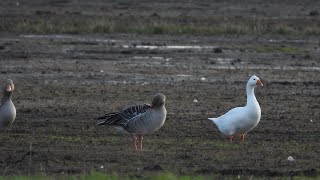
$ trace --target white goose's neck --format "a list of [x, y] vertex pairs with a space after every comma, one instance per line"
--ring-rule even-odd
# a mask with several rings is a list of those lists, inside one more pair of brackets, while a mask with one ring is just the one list
[[247, 84], [246, 89], [247, 98], [247, 102], [246, 106], [254, 106], [259, 105], [257, 100], [256, 99], [254, 92], [254, 86], [249, 86], [251, 85]]

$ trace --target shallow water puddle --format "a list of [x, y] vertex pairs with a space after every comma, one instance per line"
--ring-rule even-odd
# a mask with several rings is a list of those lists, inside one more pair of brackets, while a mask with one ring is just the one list
[[287, 39], [268, 39], [265, 41], [272, 43], [297, 43], [295, 44], [308, 43], [306, 42], [311, 43], [315, 43], [319, 42], [315, 40], [296, 39], [289, 40]]
[[160, 60], [164, 60], [168, 62], [169, 61], [173, 59], [171, 58], [169, 58], [157, 56], [135, 56], [132, 58], [137, 59], [145, 59]]
[[214, 60], [220, 64], [230, 64], [231, 60], [232, 61], [234, 60], [231, 58], [216, 58], [212, 59]]
[[182, 77], [191, 77], [193, 75], [182, 74], [178, 74], [175, 76]]
[[[147, 49], [151, 50], [156, 49], [162, 50], [169, 49], [175, 49], [179, 50], [188, 49], [194, 49], [198, 50], [205, 49], [213, 49], [217, 47], [215, 46], [209, 46], [203, 45], [205, 46], [195, 45], [127, 45], [125, 44], [120, 46], [123, 48], [128, 48]], [[21, 35], [21, 37], [26, 38], [43, 39], [47, 38], [54, 39], [69, 39], [81, 41], [102, 42], [109, 42], [107, 43], [114, 42], [119, 42], [122, 40], [108, 39], [98, 38], [86, 37], [82, 37], [70, 35], [41, 35], [29, 34], [27, 35]]]
[[306, 67], [288, 66], [267, 66], [263, 65], [249, 66], [233, 66], [223, 65], [219, 65], [217, 66], [209, 66], [209, 69], [229, 69], [233, 70], [240, 69], [244, 69], [261, 70], [297, 70], [314, 71], [320, 71], [320, 67], [310, 67], [312, 66]]
[[157, 45], [137, 45], [133, 46], [129, 45], [122, 45], [123, 48], [129, 48], [146, 49], [151, 49], [149, 50], [157, 49], [161, 50], [168, 49], [199, 49], [197, 50], [206, 49], [213, 49], [217, 47], [213, 46], [203, 46], [193, 45], [195, 46], [189, 45], [163, 45], [165, 46]]
[[66, 35], [36, 35], [31, 34], [27, 35], [21, 35], [21, 37], [28, 38], [40, 38], [38, 39], [43, 38], [54, 38], [58, 39], [67, 38], [73, 38], [76, 36]]

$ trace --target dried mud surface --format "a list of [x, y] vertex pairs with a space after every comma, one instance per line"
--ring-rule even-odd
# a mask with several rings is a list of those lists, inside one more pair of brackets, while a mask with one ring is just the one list
[[[318, 175], [320, 169], [319, 162], [320, 144], [318, 140], [320, 132], [319, 110], [320, 94], [320, 54], [319, 37], [259, 36], [194, 36], [140, 35], [116, 34], [50, 35], [14, 34], [3, 31], [0, 35], [0, 77], [2, 82], [9, 77], [16, 83], [13, 101], [17, 109], [17, 119], [11, 127], [0, 130], [0, 174], [14, 174], [18, 175], [39, 174], [53, 175], [86, 173], [92, 170], [143, 177], [155, 172], [172, 172], [178, 174], [201, 175], [228, 175], [265, 176], [269, 177], [298, 175], [313, 176]], [[142, 102], [150, 102], [156, 92], [163, 92], [167, 97], [167, 106], [168, 115], [165, 125], [158, 131], [144, 138], [145, 151], [138, 153], [131, 151], [131, 137], [117, 132], [113, 128], [97, 127], [95, 118], [107, 112], [118, 110], [122, 107]], [[229, 143], [207, 119], [224, 113], [233, 107], [245, 105], [245, 83], [252, 74], [259, 76], [265, 85], [256, 95], [262, 110], [262, 117], [259, 125], [247, 135], [245, 144], [240, 146], [238, 142]], [[295, 161], [290, 164], [287, 160], [288, 156], [293, 156]]]
[[[16, 86], [13, 100], [17, 108], [17, 119], [10, 128], [1, 130], [1, 170], [6, 174], [52, 174], [88, 172], [93, 169], [110, 173], [128, 174], [141, 176], [150, 171], [169, 171], [181, 174], [249, 174], [265, 176], [277, 176], [295, 174], [315, 174], [319, 168], [319, 107], [319, 65], [319, 47], [315, 40], [274, 38], [228, 37], [141, 36], [125, 35], [19, 35], [9, 35], [1, 39], [1, 79], [12, 78]], [[168, 115], [165, 125], [157, 132], [145, 137], [145, 151], [138, 153], [131, 152], [131, 137], [119, 133], [111, 128], [96, 127], [95, 118], [103, 114], [137, 102], [150, 102], [153, 95], [158, 92], [166, 93]], [[258, 75], [266, 86], [256, 93], [262, 109], [262, 118], [258, 126], [248, 134], [245, 144], [241, 147], [237, 142], [230, 144], [206, 118], [220, 115], [235, 106], [245, 105], [245, 82], [252, 73]], [[257, 53], [253, 48], [255, 44], [297, 46], [306, 48], [309, 53]], [[289, 165], [286, 160], [288, 156], [292, 156], [297, 160]], [[176, 45], [185, 45], [184, 49]]]

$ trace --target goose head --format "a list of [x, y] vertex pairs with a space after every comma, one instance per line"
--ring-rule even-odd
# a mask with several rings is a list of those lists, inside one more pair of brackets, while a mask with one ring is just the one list
[[14, 89], [14, 85], [12, 80], [10, 79], [8, 79], [5, 84], [4, 89], [4, 94], [7, 94], [8, 95], [13, 93]]
[[151, 107], [154, 108], [160, 107], [164, 105], [165, 103], [166, 98], [164, 94], [163, 93], [159, 93], [155, 95], [153, 99]]
[[248, 81], [247, 85], [251, 86], [252, 87], [259, 86], [257, 87], [262, 87], [263, 85], [260, 79], [255, 75], [253, 75]]
[[8, 79], [5, 83], [3, 90], [3, 95], [1, 101], [2, 103], [6, 101], [7, 100], [11, 99], [12, 95], [13, 92], [15, 88], [14, 87], [13, 81], [10, 79]]

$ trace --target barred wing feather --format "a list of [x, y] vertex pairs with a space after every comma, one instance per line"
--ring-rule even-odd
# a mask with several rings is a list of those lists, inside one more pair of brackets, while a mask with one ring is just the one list
[[138, 105], [134, 105], [127, 108], [121, 111], [117, 112], [108, 113], [101, 117], [97, 118], [99, 120], [103, 120], [102, 122], [98, 123], [98, 126], [107, 125], [125, 126], [130, 120], [139, 115], [146, 112], [151, 106], [148, 104], [142, 104]]

